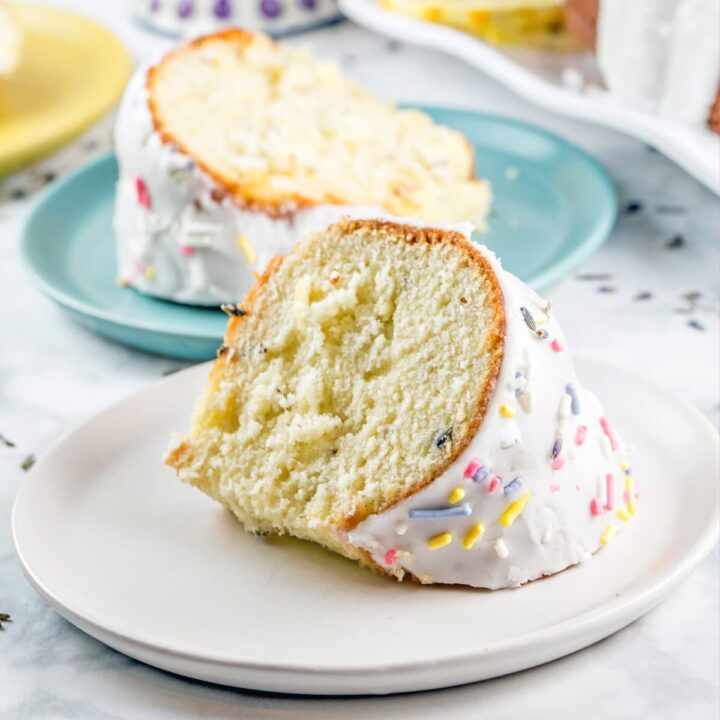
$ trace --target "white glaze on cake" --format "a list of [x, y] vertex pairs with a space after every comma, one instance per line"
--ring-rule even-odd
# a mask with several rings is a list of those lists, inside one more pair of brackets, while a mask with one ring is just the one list
[[691, 124], [705, 124], [720, 81], [720, 2], [714, 0], [601, 0], [599, 9], [597, 43], [597, 59], [606, 84], [613, 95], [646, 111]]
[[[253, 286], [255, 271], [261, 271], [273, 256], [286, 254], [295, 242], [312, 230], [320, 230], [341, 217], [389, 216], [379, 208], [325, 204], [302, 210], [276, 220], [263, 213], [240, 208], [228, 195], [220, 200], [213, 198], [221, 188], [186, 155], [170, 144], [164, 143], [154, 128], [148, 106], [146, 86], [147, 67], [136, 71], [123, 98], [116, 124], [115, 143], [119, 166], [114, 222], [117, 242], [118, 279], [121, 284], [134, 286], [143, 293], [184, 303], [211, 305], [237, 301]], [[145, 199], [139, 196], [138, 181], [144, 188]]]
[[[636, 512], [636, 489], [624, 463], [622, 448], [611, 423], [612, 445], [601, 424], [603, 412], [597, 398], [579, 383], [561, 331], [546, 302], [516, 278], [503, 271], [493, 253], [482, 248], [498, 276], [504, 295], [507, 327], [502, 367], [480, 429], [461, 456], [430, 485], [382, 513], [368, 517], [347, 535], [350, 543], [370, 552], [375, 562], [399, 576], [409, 571], [423, 583], [461, 584], [493, 589], [517, 586], [584, 561], [615, 534]], [[412, 518], [413, 510], [452, 508], [458, 515], [435, 519]], [[465, 476], [467, 467], [476, 459], [489, 471], [479, 482]], [[521, 307], [527, 307], [544, 337], [537, 336], [524, 321]], [[500, 520], [509, 508], [520, 511], [508, 527]], [[612, 509], [607, 507], [607, 474], [613, 475]], [[558, 439], [563, 440], [557, 461], [553, 460], [553, 447]], [[469, 533], [477, 536], [468, 550], [462, 543]], [[578, 427], [586, 427], [584, 441], [577, 445]], [[573, 401], [566, 389], [570, 384], [578, 399], [573, 411]], [[514, 485], [506, 496], [505, 489], [516, 477], [522, 480]]]

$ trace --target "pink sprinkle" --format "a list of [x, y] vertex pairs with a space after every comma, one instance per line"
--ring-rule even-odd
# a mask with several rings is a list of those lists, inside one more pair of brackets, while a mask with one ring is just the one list
[[151, 200], [149, 192], [142, 178], [137, 177], [135, 181], [137, 201], [141, 206], [148, 210], [151, 210]]
[[195, 250], [195, 249], [189, 246], [185, 245], [180, 245], [180, 250], [183, 255], [189, 256], [194, 254]]
[[556, 483], [554, 483], [550, 485], [550, 490], [554, 493], [559, 492], [560, 490], [560, 485]]
[[464, 473], [464, 477], [469, 478], [473, 478], [475, 474], [482, 464], [480, 460], [476, 458], [472, 458], [470, 462], [466, 468]]
[[581, 446], [585, 441], [588, 427], [584, 425], [579, 425], [576, 431], [575, 442], [576, 446]]
[[559, 470], [564, 466], [565, 462], [564, 458], [561, 456], [557, 456], [553, 461], [551, 466], [553, 471], [555, 471]]
[[614, 506], [614, 492], [613, 488], [614, 482], [614, 478], [612, 474], [608, 473], [606, 476], [606, 494], [607, 496], [605, 508], [608, 510], [612, 510]]
[[601, 503], [598, 498], [593, 498], [590, 503], [590, 508], [592, 516], [597, 516], [601, 515], [603, 511]]
[[602, 428], [605, 434], [608, 438], [610, 442], [611, 448], [615, 452], [618, 448], [617, 440], [614, 433], [610, 427], [609, 423], [607, 419], [603, 417], [599, 421]]
[[384, 561], [386, 565], [390, 566], [394, 563], [397, 553], [397, 549], [391, 549], [386, 552], [384, 557]]
[[557, 338], [551, 342], [551, 347], [553, 351], [557, 353], [561, 352], [565, 349]]
[[488, 486], [488, 492], [492, 493], [500, 486], [501, 480], [499, 476], [495, 475], [490, 479]]

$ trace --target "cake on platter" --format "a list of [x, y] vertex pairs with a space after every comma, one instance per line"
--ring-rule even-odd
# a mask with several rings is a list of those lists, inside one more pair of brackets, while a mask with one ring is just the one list
[[20, 63], [22, 52], [22, 32], [12, 16], [12, 9], [7, 6], [8, 5], [0, 1], [0, 80], [4, 75], [8, 75], [14, 71]]
[[580, 384], [560, 329], [548, 303], [503, 269], [492, 252], [469, 241], [471, 227], [429, 227], [378, 220], [345, 218], [300, 242], [286, 257], [273, 260], [243, 303], [226, 308], [232, 317], [187, 437], [176, 439], [165, 460], [180, 477], [230, 509], [251, 533], [286, 534], [318, 543], [395, 578], [493, 589], [517, 586], [584, 561], [605, 544], [637, 513], [637, 489], [620, 439], [595, 396]]
[[133, 13], [135, 17], [141, 24], [158, 32], [174, 36], [191, 37], [237, 26], [253, 31], [262, 31], [277, 37], [300, 31], [304, 31], [339, 20], [341, 16], [335, 0], [135, 0]]
[[164, 57], [156, 66], [139, 69], [126, 91], [116, 123], [116, 149], [119, 167], [115, 212], [119, 282], [151, 295], [180, 302], [215, 305], [240, 298], [254, 282], [254, 271], [261, 270], [272, 256], [286, 253], [307, 230], [320, 229], [344, 215], [415, 217], [430, 221], [470, 221], [482, 226], [490, 204], [489, 183], [475, 177], [472, 147], [459, 132], [435, 124], [425, 113], [402, 109], [376, 98], [339, 74], [335, 67], [300, 51], [279, 45], [265, 35], [235, 29], [194, 40]]
[[566, 17], [568, 27], [588, 46], [595, 50], [599, 67], [608, 90], [617, 99], [644, 111], [662, 116], [671, 120], [694, 125], [709, 125], [713, 131], [720, 133], [720, 0], [567, 0]]

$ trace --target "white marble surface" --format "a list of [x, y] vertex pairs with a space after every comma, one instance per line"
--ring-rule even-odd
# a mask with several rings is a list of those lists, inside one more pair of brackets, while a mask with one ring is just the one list
[[[605, 718], [717, 718], [719, 695], [718, 550], [661, 606], [628, 628], [586, 650], [534, 670], [463, 688], [387, 698], [334, 699], [282, 697], [225, 689], [186, 680], [146, 667], [102, 646], [60, 618], [30, 590], [13, 556], [9, 525], [12, 500], [25, 472], [19, 467], [28, 454], [38, 456], [70, 426], [182, 364], [169, 359], [144, 355], [97, 338], [70, 320], [30, 285], [19, 262], [19, 234], [32, 197], [17, 197], [46, 182], [46, 173], [59, 171], [108, 146], [107, 122], [62, 155], [0, 184], [0, 432], [16, 446], [0, 445], [0, 609], [14, 617], [0, 634], [0, 718], [11, 720], [150, 718], [452, 718], [570, 718], [579, 716]], [[611, 172], [623, 207], [632, 202], [643, 203], [639, 212], [623, 213], [607, 245], [550, 294], [575, 352], [595, 356], [645, 376], [698, 406], [717, 426], [720, 407], [718, 323], [720, 202], [663, 157], [637, 142], [608, 131], [558, 118], [529, 106], [452, 58], [391, 43], [347, 23], [301, 37], [293, 42], [311, 42], [320, 55], [340, 61], [346, 72], [387, 98], [469, 107], [524, 119], [562, 134], [594, 153]], [[126, 41], [137, 60], [147, 57], [161, 46], [127, 20], [126, 4], [68, 0], [54, 3], [79, 10], [109, 25]], [[666, 247], [676, 234], [684, 239], [681, 248]], [[691, 302], [686, 294], [699, 293]]]

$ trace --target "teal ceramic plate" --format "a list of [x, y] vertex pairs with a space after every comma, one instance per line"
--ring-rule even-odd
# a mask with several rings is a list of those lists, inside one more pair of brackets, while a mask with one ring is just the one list
[[[602, 167], [584, 152], [556, 136], [517, 121], [446, 108], [423, 108], [438, 122], [462, 131], [475, 147], [478, 175], [489, 179], [493, 187], [494, 203], [487, 233], [477, 236], [500, 256], [506, 268], [540, 291], [557, 282], [602, 244], [610, 232], [616, 216], [616, 200], [612, 184]], [[225, 316], [219, 310], [191, 307], [153, 299], [116, 285], [112, 211], [117, 171], [116, 159], [109, 154], [55, 183], [41, 195], [26, 224], [23, 239], [23, 254], [27, 267], [44, 292], [92, 330], [114, 340], [150, 352], [194, 360], [212, 358], [224, 332]]]

